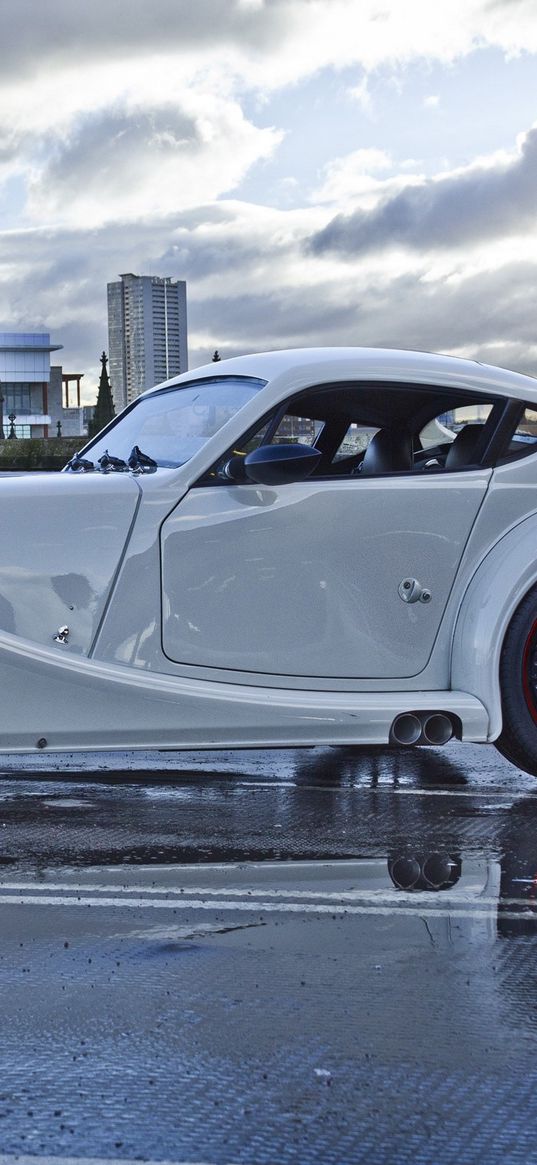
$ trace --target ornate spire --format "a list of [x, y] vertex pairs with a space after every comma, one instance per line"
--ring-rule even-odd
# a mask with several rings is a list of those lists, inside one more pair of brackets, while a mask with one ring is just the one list
[[100, 358], [101, 366], [101, 372], [99, 382], [97, 400], [93, 417], [88, 428], [88, 434], [91, 438], [101, 431], [113, 418], [115, 414], [111, 389], [107, 368], [108, 358], [104, 350]]

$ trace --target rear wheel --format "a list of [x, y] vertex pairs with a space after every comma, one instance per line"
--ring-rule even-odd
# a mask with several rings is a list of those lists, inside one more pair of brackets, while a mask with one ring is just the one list
[[500, 664], [500, 678], [503, 725], [501, 734], [495, 743], [500, 752], [511, 762], [532, 775], [537, 776], [537, 587], [534, 587], [522, 602], [514, 616], [508, 629], [503, 646]]

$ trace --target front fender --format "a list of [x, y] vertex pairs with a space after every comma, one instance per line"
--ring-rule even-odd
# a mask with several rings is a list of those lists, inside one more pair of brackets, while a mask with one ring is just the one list
[[502, 726], [502, 716], [499, 674], [500, 657], [505, 634], [514, 613], [527, 592], [537, 581], [537, 515], [532, 515], [510, 530], [488, 553], [473, 576], [465, 592], [457, 615], [452, 642], [451, 667], [451, 687], [474, 695], [483, 703], [489, 714], [490, 725], [488, 738], [491, 742], [499, 736]]
[[0, 474], [0, 630], [36, 644], [50, 645], [61, 626], [69, 626], [69, 642], [61, 647], [62, 653], [88, 654], [96, 634], [126, 545], [130, 536], [141, 494], [137, 480], [129, 474], [79, 474], [44, 473], [6, 478]]

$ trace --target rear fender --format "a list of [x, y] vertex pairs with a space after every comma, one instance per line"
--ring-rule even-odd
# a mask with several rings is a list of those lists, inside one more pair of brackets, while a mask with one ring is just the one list
[[487, 709], [490, 719], [489, 740], [494, 741], [502, 730], [501, 694], [499, 676], [500, 657], [505, 635], [514, 613], [527, 592], [537, 581], [537, 515], [532, 515], [508, 532], [488, 553], [473, 576], [465, 592], [457, 615], [452, 642], [451, 671], [451, 685], [453, 689], [465, 691], [477, 697]]

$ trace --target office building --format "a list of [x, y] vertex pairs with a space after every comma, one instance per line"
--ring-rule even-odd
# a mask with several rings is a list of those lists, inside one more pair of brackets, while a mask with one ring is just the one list
[[165, 277], [135, 275], [129, 272], [120, 276], [120, 280], [107, 285], [110, 378], [116, 414], [146, 389], [188, 369], [187, 336], [186, 282]]
[[27, 333], [0, 332], [0, 392], [3, 398], [3, 431], [7, 438], [12, 422], [17, 437], [48, 437], [51, 418], [49, 410], [50, 353], [58, 350], [63, 346], [51, 344], [49, 332]]
[[84, 434], [83, 410], [80, 404], [80, 373], [64, 373], [61, 366], [50, 366], [50, 354], [62, 349], [62, 345], [50, 343], [49, 332], [0, 332], [0, 394], [3, 399], [2, 410], [2, 426], [5, 438], [12, 430], [17, 438], [57, 436], [59, 422], [63, 436]]

